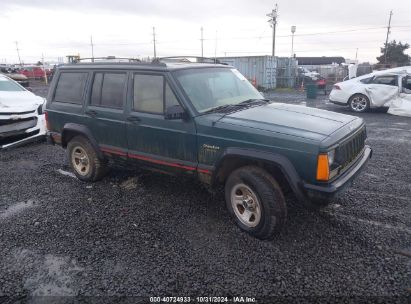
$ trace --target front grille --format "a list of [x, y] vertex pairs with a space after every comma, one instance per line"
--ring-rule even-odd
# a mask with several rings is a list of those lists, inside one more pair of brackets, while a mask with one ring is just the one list
[[336, 162], [341, 166], [340, 168], [342, 169], [348, 166], [354, 161], [364, 148], [365, 142], [367, 136], [365, 127], [364, 127], [353, 136], [346, 141], [339, 145], [336, 151]]
[[0, 119], [0, 126], [11, 125], [20, 123], [24, 122], [33, 121], [37, 121], [37, 118], [35, 117], [27, 117], [29, 118], [17, 119], [6, 119], [4, 120]]
[[0, 117], [4, 115], [8, 116], [11, 115], [24, 115], [33, 113], [37, 110], [30, 110], [32, 111], [16, 112], [0, 112]]

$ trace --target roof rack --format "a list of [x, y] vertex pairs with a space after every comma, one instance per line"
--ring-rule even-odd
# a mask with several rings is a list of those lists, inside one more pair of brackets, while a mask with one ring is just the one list
[[72, 58], [71, 62], [69, 63], [79, 63], [80, 61], [87, 60], [91, 60], [92, 63], [95, 63], [95, 60], [99, 60], [97, 61], [104, 60], [128, 60], [128, 62], [141, 62], [141, 60], [137, 58], [121, 57], [112, 56], [108, 56], [106, 57], [99, 57], [81, 58]]
[[[170, 56], [168, 57], [162, 57], [154, 58], [152, 62], [152, 63], [169, 62], [194, 63], [198, 63], [219, 64], [224, 64], [217, 59], [215, 58], [196, 56]], [[191, 61], [190, 59], [195, 59], [195, 61]]]

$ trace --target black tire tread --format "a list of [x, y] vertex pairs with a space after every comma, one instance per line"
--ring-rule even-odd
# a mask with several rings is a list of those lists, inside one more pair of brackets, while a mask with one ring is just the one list
[[[257, 194], [263, 205], [264, 213], [268, 212], [269, 216], [268, 220], [262, 213], [262, 220], [264, 219], [263, 225], [258, 229], [245, 230], [249, 233], [257, 238], [266, 240], [274, 238], [281, 230], [281, 228], [286, 224], [287, 210], [285, 200], [281, 189], [279, 185], [273, 177], [273, 176], [261, 168], [253, 166], [245, 166], [233, 171], [227, 181], [226, 185], [230, 185], [233, 179], [241, 179], [241, 176], [248, 175], [259, 188]], [[226, 188], [226, 196], [227, 206], [232, 214], [233, 212], [231, 209], [230, 192]], [[254, 185], [248, 185], [251, 186], [254, 188]]]

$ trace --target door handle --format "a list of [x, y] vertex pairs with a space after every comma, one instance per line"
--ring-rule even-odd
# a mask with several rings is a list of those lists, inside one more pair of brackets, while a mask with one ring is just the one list
[[97, 115], [97, 112], [93, 110], [89, 110], [85, 112], [87, 115], [92, 116], [93, 116], [93, 117]]
[[142, 120], [138, 117], [134, 116], [131, 116], [127, 117], [127, 120], [131, 122], [139, 122]]

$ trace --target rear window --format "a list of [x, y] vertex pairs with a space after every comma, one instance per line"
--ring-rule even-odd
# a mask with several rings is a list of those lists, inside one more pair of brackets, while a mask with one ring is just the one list
[[82, 104], [83, 100], [83, 95], [88, 74], [89, 73], [83, 72], [79, 73], [69, 72], [64, 72], [60, 74], [55, 93], [54, 101], [68, 103], [78, 104]]

